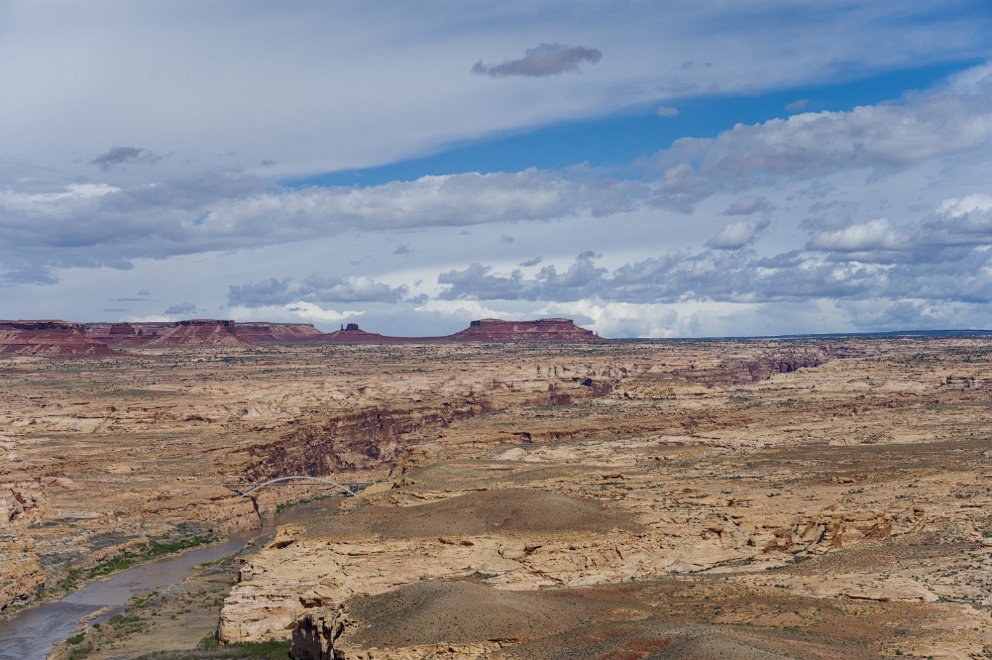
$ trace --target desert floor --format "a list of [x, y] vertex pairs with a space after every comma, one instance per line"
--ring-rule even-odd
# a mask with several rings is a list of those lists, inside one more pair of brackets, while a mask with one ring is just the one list
[[992, 652], [992, 345], [987, 338], [918, 336], [779, 340], [648, 341], [551, 344], [336, 346], [132, 350], [122, 357], [68, 360], [13, 358], [0, 361], [0, 605], [7, 611], [45, 599], [164, 546], [190, 545], [254, 526], [280, 503], [330, 494], [320, 485], [273, 486], [245, 499], [235, 489], [285, 475], [315, 475], [365, 488], [327, 513], [282, 526], [263, 548], [204, 569], [171, 592], [134, 605], [141, 625], [113, 637], [90, 628], [68, 653], [75, 657], [134, 657], [159, 651], [158, 657], [223, 657], [224, 648], [193, 650], [215, 628], [221, 641], [275, 648], [296, 636], [297, 653], [316, 643], [346, 658], [486, 657], [733, 658], [988, 657]]

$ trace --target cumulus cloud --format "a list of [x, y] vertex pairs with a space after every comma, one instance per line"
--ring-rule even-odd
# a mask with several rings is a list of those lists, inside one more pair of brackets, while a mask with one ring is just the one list
[[157, 183], [120, 186], [105, 184], [72, 184], [29, 192], [0, 188], [0, 262], [8, 271], [23, 268], [39, 273], [46, 266], [93, 266], [130, 267], [133, 258], [157, 258], [217, 250], [235, 250], [324, 237], [351, 231], [388, 231], [398, 229], [538, 221], [543, 222], [580, 214], [602, 216], [635, 208], [647, 194], [646, 183], [622, 181], [575, 181], [557, 173], [530, 169], [512, 173], [467, 173], [425, 177], [412, 181], [397, 181], [366, 187], [275, 188], [250, 175], [219, 173]]
[[247, 307], [281, 306], [298, 303], [346, 303], [373, 302], [394, 303], [406, 298], [408, 291], [405, 286], [393, 287], [366, 277], [353, 276], [346, 278], [318, 275], [314, 274], [299, 283], [290, 278], [280, 279], [272, 278], [252, 283], [231, 285], [228, 292], [228, 305]]
[[748, 303], [778, 303], [820, 299], [845, 300], [886, 300], [916, 299], [974, 304], [992, 301], [992, 279], [985, 274], [992, 269], [992, 251], [958, 245], [934, 246], [925, 242], [923, 229], [910, 238], [896, 234], [884, 219], [817, 236], [810, 251], [796, 250], [765, 257], [742, 247], [707, 250], [670, 250], [662, 255], [634, 261], [609, 269], [597, 265], [595, 256], [580, 255], [564, 272], [548, 265], [532, 276], [517, 270], [501, 274], [489, 266], [475, 263], [464, 269], [444, 272], [438, 278], [444, 300], [520, 300], [572, 302], [591, 300], [636, 304], [703, 302]]
[[89, 162], [89, 164], [98, 166], [102, 171], [106, 172], [114, 168], [134, 163], [153, 164], [161, 160], [161, 156], [150, 150], [142, 148], [130, 147], [113, 147], [108, 151], [98, 156]]
[[507, 60], [497, 64], [485, 64], [480, 60], [475, 63], [471, 69], [473, 73], [494, 76], [517, 76], [544, 77], [578, 70], [581, 62], [598, 63], [602, 57], [602, 52], [598, 49], [579, 46], [570, 46], [554, 42], [552, 43], [543, 43], [533, 48], [527, 49], [523, 58], [514, 60]]
[[843, 112], [810, 112], [750, 125], [739, 124], [713, 138], [679, 138], [670, 149], [657, 153], [656, 166], [662, 173], [661, 186], [653, 201], [660, 207], [690, 210], [700, 201], [718, 192], [731, 192], [780, 180], [817, 178], [840, 171], [867, 170], [876, 177], [890, 174], [932, 159], [992, 149], [992, 81], [992, 65], [978, 67], [954, 78], [950, 84], [908, 97], [899, 102], [861, 106]]
[[878, 250], [891, 250], [900, 248], [903, 244], [902, 239], [886, 219], [876, 219], [867, 223], [855, 225], [834, 231], [824, 232], [816, 235], [809, 241], [808, 245], [810, 249], [850, 252]]
[[992, 210], [992, 195], [984, 193], [978, 193], [959, 198], [950, 198], [943, 201], [937, 209], [937, 213], [954, 218], [958, 218], [976, 212], [983, 212]]
[[761, 221], [746, 221], [731, 223], [727, 225], [716, 235], [706, 242], [706, 246], [716, 249], [727, 250], [734, 250], [742, 248], [750, 243], [771, 223], [766, 220]]
[[582, 253], [566, 271], [560, 273], [554, 265], [544, 266], [533, 278], [525, 278], [519, 268], [506, 275], [494, 273], [491, 267], [475, 263], [462, 270], [447, 271], [438, 275], [438, 283], [447, 287], [440, 298], [451, 300], [459, 299], [544, 300], [575, 300], [590, 294], [591, 288], [607, 270], [594, 264], [591, 254]]
[[992, 195], [980, 193], [958, 198], [950, 198], [943, 201], [934, 213], [923, 223], [916, 235], [916, 240], [925, 244], [941, 246], [977, 246], [992, 245]]

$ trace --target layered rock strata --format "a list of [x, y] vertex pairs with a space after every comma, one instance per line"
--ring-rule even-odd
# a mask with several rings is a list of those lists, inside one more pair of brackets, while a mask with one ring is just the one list
[[86, 336], [82, 325], [58, 320], [40, 320], [38, 321], [0, 321], [0, 356], [40, 356], [56, 358], [89, 357], [109, 357], [117, 354], [107, 344], [94, 340]]

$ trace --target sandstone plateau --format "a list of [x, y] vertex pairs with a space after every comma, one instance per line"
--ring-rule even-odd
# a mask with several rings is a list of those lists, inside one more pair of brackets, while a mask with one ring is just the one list
[[[17, 605], [149, 538], [249, 528], [279, 503], [333, 492], [312, 484], [271, 487], [246, 500], [231, 487], [286, 475], [313, 475], [366, 487], [329, 514], [285, 525], [263, 546], [238, 558], [236, 582], [216, 605], [217, 636], [226, 643], [284, 640], [300, 658], [592, 657], [861, 658], [888, 656], [980, 658], [992, 653], [992, 380], [989, 339], [982, 336], [905, 336], [689, 341], [548, 341], [555, 333], [533, 342], [500, 342], [498, 328], [479, 323], [485, 341], [265, 343], [227, 340], [222, 326], [208, 328], [222, 343], [121, 345], [111, 357], [48, 359], [20, 355], [0, 359], [0, 606]], [[87, 657], [113, 657], [119, 645], [197, 658], [195, 649], [168, 645], [169, 616], [151, 617], [125, 640], [92, 636]], [[203, 333], [195, 324], [176, 334]]]

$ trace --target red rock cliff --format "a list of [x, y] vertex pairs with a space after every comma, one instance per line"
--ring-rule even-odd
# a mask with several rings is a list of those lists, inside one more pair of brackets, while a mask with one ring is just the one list
[[85, 336], [82, 324], [56, 320], [29, 320], [27, 321], [0, 321], [0, 355], [5, 356], [29, 355], [36, 356], [67, 357], [93, 357], [118, 355], [107, 344]]

